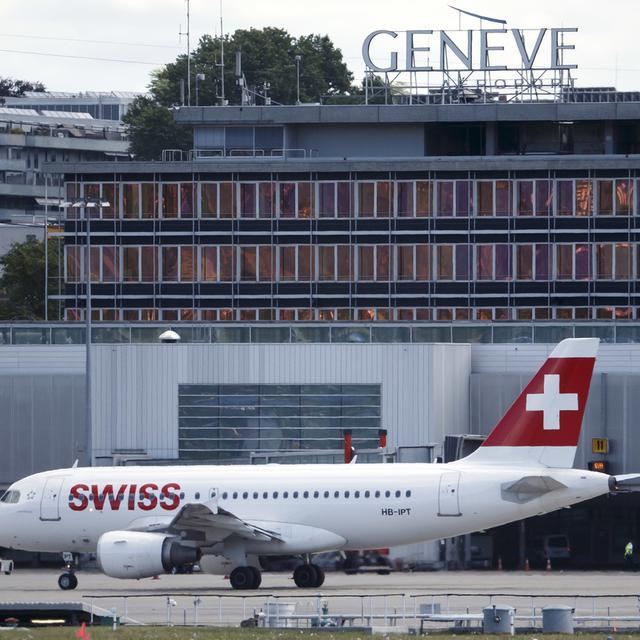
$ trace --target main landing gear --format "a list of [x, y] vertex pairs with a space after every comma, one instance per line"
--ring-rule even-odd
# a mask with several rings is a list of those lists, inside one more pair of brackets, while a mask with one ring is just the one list
[[247, 590], [259, 588], [262, 580], [262, 576], [260, 570], [253, 566], [242, 566], [234, 568], [229, 577], [232, 588], [239, 590]]
[[307, 563], [299, 566], [294, 571], [293, 577], [296, 585], [301, 588], [319, 588], [324, 582], [325, 578], [325, 574], [322, 568], [312, 563]]
[[75, 574], [75, 570], [77, 567], [77, 561], [73, 554], [69, 552], [64, 552], [62, 555], [65, 562], [65, 571], [60, 576], [58, 580], [58, 585], [61, 590], [74, 590], [78, 585], [78, 580]]

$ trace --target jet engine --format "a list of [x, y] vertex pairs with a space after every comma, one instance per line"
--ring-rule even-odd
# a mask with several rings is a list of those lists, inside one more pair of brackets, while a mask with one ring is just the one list
[[129, 531], [111, 531], [103, 534], [99, 539], [97, 546], [97, 558], [103, 573], [111, 577], [136, 579], [154, 576], [188, 564], [197, 562], [201, 556], [200, 549], [182, 544], [177, 540], [160, 533], [152, 533]]

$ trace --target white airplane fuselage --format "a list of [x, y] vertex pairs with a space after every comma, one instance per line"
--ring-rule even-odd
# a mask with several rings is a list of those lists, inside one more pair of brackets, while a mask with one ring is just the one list
[[[95, 552], [100, 535], [113, 530], [148, 530], [168, 524], [185, 504], [199, 504], [229, 512], [249, 523], [277, 534], [281, 542], [258, 540], [246, 542], [246, 553], [265, 554], [308, 553], [325, 550], [378, 548], [461, 535], [565, 507], [609, 492], [608, 475], [584, 470], [477, 464], [462, 461], [448, 464], [382, 464], [155, 467], [72, 468], [35, 474], [15, 483], [10, 489], [20, 493], [17, 503], [0, 502], [0, 546], [22, 550], [57, 552]], [[509, 492], [509, 486], [525, 477], [545, 478], [565, 486], [545, 493]], [[216, 553], [207, 549], [207, 541], [201, 541], [204, 553]]]

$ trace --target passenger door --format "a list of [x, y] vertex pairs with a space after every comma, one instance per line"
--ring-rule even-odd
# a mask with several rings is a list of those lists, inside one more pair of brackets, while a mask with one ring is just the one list
[[51, 477], [46, 480], [41, 500], [40, 509], [40, 519], [43, 520], [53, 521], [60, 520], [60, 495], [65, 477]]
[[459, 501], [459, 492], [461, 472], [455, 471], [450, 471], [442, 474], [440, 478], [438, 508], [438, 516], [461, 516]]

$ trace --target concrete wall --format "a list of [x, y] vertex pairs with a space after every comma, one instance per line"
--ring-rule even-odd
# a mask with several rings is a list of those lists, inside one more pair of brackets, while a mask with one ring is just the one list
[[350, 124], [334, 124], [321, 126], [289, 126], [287, 132], [287, 147], [304, 149], [315, 152], [320, 157], [424, 157], [424, 128], [421, 124], [388, 125], [383, 128], [374, 125]]

